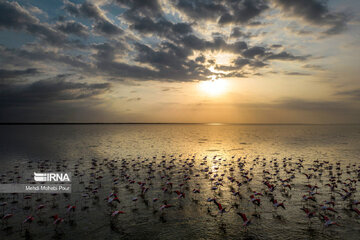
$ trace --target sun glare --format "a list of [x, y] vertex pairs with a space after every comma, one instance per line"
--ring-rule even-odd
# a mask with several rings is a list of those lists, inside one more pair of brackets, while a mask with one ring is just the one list
[[213, 80], [205, 81], [201, 82], [199, 86], [201, 90], [202, 91], [207, 94], [213, 96], [217, 96], [222, 94], [226, 92], [227, 88], [227, 83], [226, 81], [221, 79], [216, 79], [218, 80]]

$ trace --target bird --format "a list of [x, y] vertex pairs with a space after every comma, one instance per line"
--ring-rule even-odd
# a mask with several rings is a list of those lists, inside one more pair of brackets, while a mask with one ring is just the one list
[[247, 218], [247, 217], [243, 212], [242, 214], [241, 212], [236, 214], [240, 215], [243, 221], [243, 226], [247, 227], [248, 226], [251, 224], [251, 220]]
[[160, 210], [163, 210], [174, 206], [170, 205], [171, 204], [165, 204], [161, 206], [160, 205]]
[[325, 211], [326, 210], [336, 213], [338, 212], [334, 209], [330, 207], [324, 205], [320, 205], [320, 209]]
[[185, 193], [181, 192], [177, 190], [175, 191], [174, 191], [178, 196], [178, 198], [185, 198]]
[[305, 201], [310, 200], [316, 202], [316, 201], [315, 197], [311, 196], [303, 195], [303, 198]]
[[316, 212], [315, 211], [311, 211], [307, 208], [303, 208], [305, 207], [301, 208], [301, 210], [303, 210], [306, 214], [308, 218], [311, 218], [315, 216]]
[[330, 219], [330, 218], [324, 215], [321, 215], [322, 219], [324, 222], [324, 226], [327, 227], [335, 225], [340, 226], [339, 224], [331, 220]]
[[257, 205], [257, 206], [261, 206], [260, 205], [261, 200], [259, 198], [255, 198], [255, 197], [256, 196], [252, 195], [250, 197], [251, 202]]
[[66, 208], [68, 210], [65, 210], [69, 213], [70, 212], [75, 212], [76, 208], [76, 206], [74, 205], [67, 205]]
[[214, 202], [217, 206], [219, 210], [219, 214], [220, 213], [222, 214], [226, 212], [225, 208], [221, 207], [223, 206], [215, 200], [214, 201]]
[[283, 207], [281, 208], [285, 209], [284, 202], [280, 203], [275, 199], [274, 199], [269, 200], [272, 202], [274, 207], [278, 208], [279, 207]]
[[119, 210], [115, 210], [117, 211], [112, 212], [111, 216], [114, 217], [119, 215], [120, 214], [125, 214], [125, 212]]
[[33, 222], [34, 218], [33, 216], [29, 216], [22, 222], [25, 223], [29, 223], [29, 224]]
[[64, 219], [59, 217], [57, 214], [53, 216], [52, 217], [54, 221], [53, 224], [56, 225], [58, 225], [64, 221]]

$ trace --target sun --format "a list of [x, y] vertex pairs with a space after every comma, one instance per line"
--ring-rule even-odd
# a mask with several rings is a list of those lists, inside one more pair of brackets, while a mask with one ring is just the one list
[[226, 92], [228, 86], [226, 81], [222, 79], [214, 79], [212, 80], [200, 82], [199, 86], [201, 91], [211, 96], [217, 96], [222, 94]]

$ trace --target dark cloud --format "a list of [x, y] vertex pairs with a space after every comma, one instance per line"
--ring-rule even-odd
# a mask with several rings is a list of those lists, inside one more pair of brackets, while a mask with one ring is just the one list
[[301, 56], [296, 56], [288, 52], [284, 51], [283, 52], [277, 53], [269, 53], [266, 57], [267, 60], [285, 60], [289, 61], [296, 60], [303, 61], [309, 58], [310, 56], [311, 55]]
[[230, 37], [235, 38], [243, 37], [244, 38], [250, 38], [251, 36], [251, 34], [247, 33], [245, 33], [242, 31], [241, 30], [239, 27], [236, 27], [232, 29]]
[[222, 15], [226, 14], [228, 11], [227, 7], [217, 1], [201, 1], [181, 0], [177, 0], [173, 1], [176, 7], [190, 17], [194, 19], [205, 19], [214, 21]]
[[245, 58], [238, 57], [235, 61], [234, 59], [234, 64], [238, 67], [242, 67], [246, 65], [250, 64], [250, 60]]
[[21, 70], [12, 70], [0, 69], [0, 80], [2, 80], [12, 78], [16, 78], [24, 76], [30, 76], [34, 75], [39, 74], [39, 73], [38, 69], [34, 68], [27, 68], [29, 69]]
[[275, 0], [276, 4], [287, 14], [293, 16], [297, 16], [303, 19], [312, 24], [317, 25], [321, 25], [329, 27], [323, 34], [330, 35], [338, 34], [342, 32], [346, 29], [347, 22], [349, 21], [348, 17], [345, 13], [341, 12], [331, 12], [328, 7], [327, 4], [328, 1], [320, 0], [290, 0], [292, 1], [284, 0]]
[[343, 91], [339, 91], [335, 94], [341, 96], [348, 97], [355, 100], [360, 100], [360, 89], [355, 89], [351, 90]]
[[144, 34], [155, 34], [159, 36], [163, 36], [168, 38], [171, 39], [175, 39], [183, 35], [189, 34], [193, 32], [193, 30], [190, 24], [186, 23], [177, 23], [175, 24], [163, 18], [159, 19], [160, 20], [155, 21], [148, 17], [132, 17], [131, 22], [130, 28]]
[[96, 5], [92, 3], [85, 1], [84, 3], [80, 4], [75, 4], [69, 1], [66, 1], [64, 7], [65, 10], [72, 15], [79, 17], [89, 18], [95, 20], [94, 29], [97, 33], [107, 35], [107, 36], [116, 35], [123, 33], [123, 30], [108, 20], [102, 10]]
[[275, 102], [275, 106], [292, 110], [309, 111], [336, 111], [336, 112], [351, 108], [346, 102], [336, 101], [315, 101], [302, 99], [292, 98], [285, 98], [279, 100]]
[[204, 55], [201, 55], [194, 60], [197, 62], [204, 63], [206, 61], [206, 57], [205, 59]]
[[202, 80], [212, 73], [204, 66], [192, 60], [189, 60], [188, 57], [191, 53], [191, 50], [181, 47], [180, 47], [168, 42], [163, 42], [159, 49], [155, 50], [145, 45], [141, 44], [137, 44], [138, 54], [136, 61], [150, 64], [157, 69], [155, 76], [161, 79], [172, 81], [172, 80], [183, 81]]
[[301, 72], [285, 72], [286, 75], [299, 76], [308, 76], [312, 74]]
[[221, 16], [218, 22], [221, 24], [236, 23], [247, 23], [247, 22], [255, 17], [259, 16], [264, 10], [268, 9], [267, 1], [265, 0], [251, 0], [233, 1], [229, 0], [228, 3], [230, 7], [230, 11], [226, 13]]
[[33, 66], [35, 62], [44, 63], [61, 63], [66, 65], [71, 68], [82, 71], [90, 71], [91, 67], [91, 64], [85, 61], [82, 56], [74, 56], [68, 55], [61, 53], [55, 51], [45, 50], [39, 47], [30, 50], [24, 49], [20, 49], [0, 47], [0, 53], [4, 58], [4, 63], [8, 64], [19, 65], [19, 64]]
[[201, 0], [196, 1], [188, 0], [174, 0], [173, 2], [176, 7], [181, 11], [191, 18], [198, 20], [198, 19], [216, 21], [220, 24], [236, 23], [240, 23], [240, 24], [249, 22], [252, 19], [260, 15], [264, 11], [268, 8], [267, 1], [263, 0], [241, 0], [237, 1], [227, 0], [217, 0], [213, 1]]
[[94, 26], [94, 30], [99, 33], [102, 34], [102, 33], [106, 35], [117, 35], [123, 33], [123, 30], [118, 27], [112, 23], [106, 20], [100, 20], [102, 21], [97, 21]]
[[224, 51], [236, 53], [240, 53], [245, 49], [248, 47], [246, 42], [242, 41], [237, 41], [233, 43], [228, 44], [222, 37], [215, 37], [212, 41], [208, 41], [197, 37], [194, 35], [188, 35], [180, 39], [179, 43], [183, 44], [186, 47], [190, 49], [204, 51], [208, 50], [213, 51]]
[[110, 87], [110, 83], [93, 83], [95, 84], [87, 83], [73, 82], [65, 80], [71, 75], [65, 74], [61, 74], [53, 78], [42, 80], [27, 84], [15, 84], [4, 86], [0, 92], [0, 105], [2, 108], [7, 107], [20, 107], [26, 105], [30, 105], [53, 102], [59, 101], [78, 100], [90, 98], [105, 93]]
[[67, 34], [72, 34], [84, 37], [89, 35], [88, 28], [84, 25], [80, 23], [73, 21], [68, 21], [66, 22], [62, 22], [56, 25], [56, 28], [61, 31]]
[[256, 46], [245, 50], [246, 51], [242, 52], [242, 55], [247, 58], [253, 58], [257, 56], [260, 56], [261, 57], [265, 55], [266, 51], [267, 50], [263, 47]]
[[311, 64], [307, 64], [303, 66], [303, 68], [316, 70], [321, 71], [325, 70], [325, 69], [324, 67], [320, 65]]
[[63, 9], [64, 7], [64, 11], [65, 10], [72, 15], [76, 16], [80, 16], [80, 11], [78, 6], [72, 2], [65, 0], [64, 3], [65, 3]]
[[[225, 71], [234, 71], [238, 74], [238, 70], [242, 69], [243, 67], [248, 66], [252, 68], [252, 69], [261, 68], [267, 66], [268, 64], [259, 60], [255, 60], [241, 57], [237, 57], [232, 63], [234, 64], [229, 66], [223, 65], [216, 65], [215, 68], [216, 70]], [[244, 73], [242, 71], [241, 76], [242, 77], [244, 77]], [[229, 74], [228, 77], [231, 76], [231, 73], [227, 73]], [[240, 75], [235, 75], [235, 76], [239, 76]]]
[[131, 15], [135, 15], [139, 14], [144, 16], [153, 17], [159, 17], [163, 15], [160, 4], [159, 4], [158, 0], [145, 0], [147, 1], [139, 0], [117, 0], [115, 1], [123, 7], [124, 7], [128, 8], [127, 12], [124, 14], [131, 18]]
[[66, 40], [66, 36], [60, 32], [56, 31], [46, 24], [41, 23], [38, 19], [30, 14], [27, 10], [20, 6], [17, 2], [0, 1], [0, 30], [4, 29], [23, 30], [40, 38], [48, 43], [55, 45], [62, 45]]
[[130, 98], [126, 100], [129, 102], [135, 101], [139, 101], [142, 99], [139, 97], [134, 97], [136, 98]]
[[89, 18], [93, 18], [97, 20], [103, 20], [104, 18], [103, 14], [99, 7], [92, 3], [88, 2], [83, 2], [79, 7], [80, 13], [81, 13], [85, 16]]

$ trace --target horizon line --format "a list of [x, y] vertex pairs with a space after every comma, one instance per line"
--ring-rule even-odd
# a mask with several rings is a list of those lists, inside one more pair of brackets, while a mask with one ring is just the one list
[[170, 125], [173, 124], [196, 125], [194, 124], [201, 125], [359, 125], [360, 123], [234, 123], [212, 122], [188, 122], [190, 123], [184, 122], [0, 122], [0, 125], [124, 125], [128, 124], [128, 125], [132, 124], [136, 125], [137, 124], [145, 124], [154, 125], [166, 124]]

